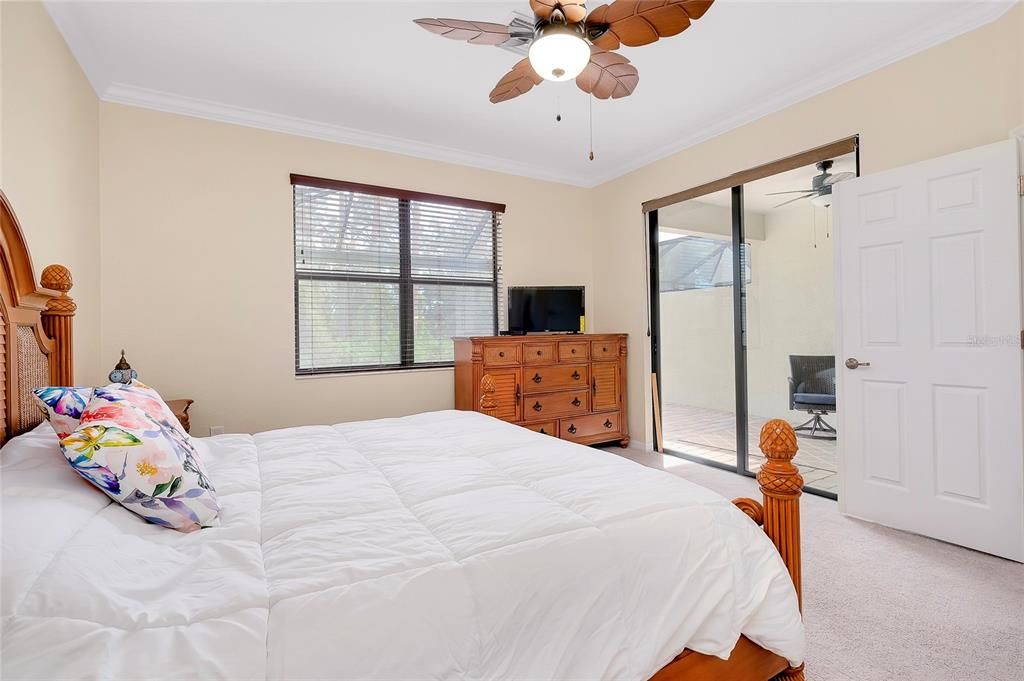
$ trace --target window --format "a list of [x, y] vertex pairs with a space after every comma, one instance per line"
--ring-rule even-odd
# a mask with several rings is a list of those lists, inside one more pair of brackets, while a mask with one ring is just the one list
[[501, 276], [501, 224], [503, 205], [293, 175], [295, 251], [296, 374], [308, 374], [450, 366], [453, 362], [453, 336], [497, 334], [500, 322]]
[[[696, 236], [670, 236], [661, 240], [659, 244], [659, 265], [660, 289], [662, 293], [719, 287], [731, 287], [733, 283], [733, 249], [732, 242]], [[743, 265], [745, 283], [751, 283], [751, 269], [748, 244], [742, 244], [740, 253]]]

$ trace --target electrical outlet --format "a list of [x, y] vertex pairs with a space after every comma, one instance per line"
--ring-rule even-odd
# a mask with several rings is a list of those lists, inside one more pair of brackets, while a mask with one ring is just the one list
[[210, 436], [224, 435], [224, 426], [210, 426], [209, 430], [210, 432]]

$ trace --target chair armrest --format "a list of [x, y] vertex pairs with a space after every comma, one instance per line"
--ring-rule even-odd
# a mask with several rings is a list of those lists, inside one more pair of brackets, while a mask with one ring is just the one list
[[788, 377], [788, 384], [789, 404], [790, 410], [794, 409], [795, 402], [795, 398], [796, 386], [794, 381], [792, 377]]

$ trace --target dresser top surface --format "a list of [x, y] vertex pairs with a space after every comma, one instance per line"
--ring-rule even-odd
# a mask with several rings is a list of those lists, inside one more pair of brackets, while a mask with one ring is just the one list
[[528, 342], [538, 340], [585, 340], [601, 338], [627, 338], [629, 334], [623, 333], [530, 333], [523, 335], [475, 336], [463, 336], [453, 337], [453, 341], [505, 341]]

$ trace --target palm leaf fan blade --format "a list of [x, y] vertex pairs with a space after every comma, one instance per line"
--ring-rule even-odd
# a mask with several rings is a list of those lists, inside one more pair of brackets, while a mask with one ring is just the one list
[[423, 18], [414, 20], [414, 23], [431, 32], [446, 38], [467, 42], [472, 44], [491, 45], [502, 45], [511, 38], [508, 26], [500, 24], [456, 19], [447, 19]]
[[544, 80], [538, 76], [530, 64], [529, 59], [527, 58], [516, 64], [510, 72], [504, 76], [490, 93], [490, 101], [496, 104], [512, 99], [528, 92]]
[[585, 69], [576, 79], [577, 85], [583, 91], [591, 94], [600, 99], [616, 99], [631, 95], [639, 83], [639, 75], [637, 70], [626, 57], [616, 53], [606, 51], [600, 48], [592, 46], [591, 51], [591, 60]]
[[658, 3], [647, 0], [617, 0], [611, 4], [598, 7], [587, 17], [587, 27], [593, 43], [601, 48], [613, 50], [623, 45], [637, 47], [653, 43], [660, 39], [677, 35], [686, 30], [694, 20], [704, 16], [714, 0], [664, 0]]

